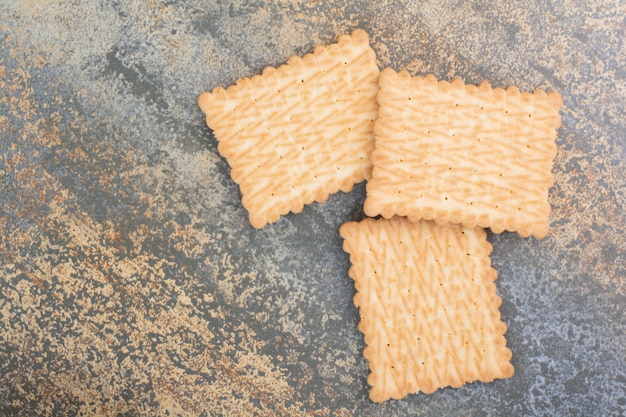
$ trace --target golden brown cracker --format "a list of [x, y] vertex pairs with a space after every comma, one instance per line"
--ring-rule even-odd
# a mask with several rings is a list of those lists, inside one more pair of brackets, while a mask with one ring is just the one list
[[467, 85], [458, 79], [451, 82], [436, 80], [433, 75], [411, 77], [407, 71], [396, 72], [388, 67], [380, 75], [378, 101], [380, 105], [378, 118], [375, 124], [375, 149], [372, 154], [373, 174], [367, 185], [367, 196], [364, 209], [367, 216], [390, 218], [395, 215], [406, 216], [413, 221], [421, 219], [433, 220], [440, 224], [461, 223], [468, 227], [481, 226], [499, 234], [505, 230], [518, 232], [522, 236], [544, 237], [548, 232], [550, 207], [548, 200], [548, 192], [553, 183], [552, 166], [556, 153], [555, 139], [560, 122], [561, 96], [557, 93], [538, 90], [533, 93], [521, 92], [515, 87], [493, 89], [486, 82], [477, 86]]
[[207, 125], [214, 131], [219, 151], [229, 163], [233, 180], [240, 185], [243, 206], [248, 210], [250, 223], [257, 229], [276, 221], [281, 215], [300, 212], [307, 203], [326, 201], [330, 194], [350, 191], [354, 184], [369, 178], [371, 174], [370, 154], [373, 148], [373, 125], [379, 108], [376, 99], [379, 72], [374, 51], [369, 44], [369, 36], [362, 30], [355, 30], [352, 34], [339, 37], [337, 43], [325, 47], [321, 46], [303, 57], [294, 56], [285, 64], [277, 68], [267, 67], [261, 75], [239, 80], [237, 84], [226, 89], [218, 88], [200, 95], [198, 102], [201, 109], [206, 115]]
[[494, 283], [498, 273], [491, 267], [489, 255], [492, 249], [483, 228], [472, 229], [450, 224], [439, 226], [430, 221], [410, 222], [407, 218], [395, 217], [389, 220], [366, 219], [360, 222], [347, 222], [339, 229], [344, 241], [344, 250], [350, 254], [351, 267], [348, 274], [354, 280], [357, 293], [353, 300], [361, 316], [359, 328], [364, 335], [366, 346], [363, 353], [369, 364], [371, 372], [367, 380], [371, 387], [370, 398], [377, 403], [391, 398], [400, 399], [411, 393], [429, 393], [446, 386], [457, 387], [472, 381], [490, 382], [496, 378], [507, 378], [513, 375], [514, 369], [510, 362], [511, 354], [504, 337], [507, 327], [501, 320], [499, 310], [501, 302]]

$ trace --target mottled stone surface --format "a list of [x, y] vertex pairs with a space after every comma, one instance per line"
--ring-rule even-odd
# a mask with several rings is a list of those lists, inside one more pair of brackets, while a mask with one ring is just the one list
[[[0, 415], [183, 415], [461, 416], [540, 415], [620, 416], [626, 414], [626, 216], [624, 212], [626, 188], [626, 62], [624, 2], [599, 0], [483, 2], [387, 1], [286, 2], [244, 1], [120, 1], [2, 0], [0, 12]], [[490, 235], [508, 342], [516, 369], [513, 379], [411, 396], [377, 405], [368, 400], [362, 335], [357, 331], [358, 313], [352, 302], [354, 287], [347, 275], [348, 257], [341, 249], [338, 225], [362, 217], [363, 185], [258, 231], [250, 227], [237, 189], [195, 102], [199, 93], [283, 63], [291, 54], [303, 54], [358, 27], [368, 30], [381, 68], [388, 66], [447, 79], [459, 77], [471, 84], [487, 80], [499, 88], [514, 84], [523, 90], [558, 90], [565, 99], [550, 199], [553, 208], [550, 235], [541, 241], [512, 234]]]

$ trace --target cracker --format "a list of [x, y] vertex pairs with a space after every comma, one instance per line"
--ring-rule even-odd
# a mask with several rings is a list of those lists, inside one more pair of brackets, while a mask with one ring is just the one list
[[357, 292], [353, 303], [359, 308], [360, 318], [359, 329], [364, 335], [366, 346], [362, 354], [368, 361], [371, 372], [368, 378], [371, 400], [381, 402], [391, 398], [400, 399], [411, 393], [430, 393], [445, 386], [458, 387], [473, 381], [491, 382], [496, 378], [507, 378], [513, 375], [514, 369], [510, 362], [511, 354], [504, 337], [507, 327], [501, 320], [499, 310], [501, 302], [494, 283], [498, 273], [491, 267], [489, 256], [493, 246], [486, 240], [486, 231], [480, 228], [470, 229], [450, 224], [439, 226], [430, 221], [410, 222], [406, 218], [396, 217], [390, 220], [374, 219], [345, 223], [340, 229], [345, 251], [350, 254], [351, 266], [349, 276], [354, 279]]
[[231, 168], [231, 177], [240, 187], [244, 207], [248, 210], [250, 223], [256, 228], [261, 228], [289, 212], [299, 213], [304, 205], [314, 202], [325, 202], [331, 194], [341, 191], [347, 192], [371, 175], [370, 155], [374, 145], [373, 126], [378, 110], [376, 98], [379, 72], [374, 51], [369, 44], [369, 36], [362, 30], [355, 30], [352, 34], [339, 37], [338, 42], [327, 47], [319, 46], [303, 57], [294, 56], [277, 69], [270, 67], [250, 79], [244, 78], [228, 89], [218, 88], [200, 95], [198, 102], [218, 142], [218, 151], [225, 157]]
[[486, 82], [477, 86], [467, 85], [458, 79], [451, 82], [437, 81], [433, 75], [411, 77], [407, 71], [396, 72], [388, 68], [381, 72], [379, 82], [379, 116], [375, 124], [376, 146], [372, 154], [373, 174], [367, 185], [367, 196], [364, 207], [365, 213], [372, 217], [380, 215], [387, 219], [395, 215], [406, 216], [414, 222], [420, 219], [435, 220], [438, 224], [461, 223], [468, 227], [481, 226], [499, 234], [505, 230], [518, 232], [521, 236], [543, 238], [548, 233], [550, 208], [548, 193], [553, 183], [552, 166], [556, 153], [555, 139], [560, 122], [561, 96], [556, 92], [520, 92], [515, 86], [504, 89], [491, 87]]

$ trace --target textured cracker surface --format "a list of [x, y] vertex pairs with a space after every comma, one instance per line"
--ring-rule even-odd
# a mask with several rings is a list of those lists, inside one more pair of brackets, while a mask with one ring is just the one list
[[452, 81], [438, 80], [433, 75], [412, 77], [407, 71], [396, 72], [389, 67], [381, 73], [378, 100], [380, 107], [375, 125], [376, 145], [372, 155], [373, 173], [366, 186], [367, 196], [364, 206], [365, 213], [373, 217], [382, 214], [385, 219], [395, 215], [406, 216], [412, 221], [433, 220], [442, 225], [450, 222], [472, 228], [478, 225], [499, 234], [505, 230], [517, 232], [524, 237], [531, 235], [542, 239], [548, 233], [550, 208], [548, 200], [549, 189], [553, 184], [552, 166], [557, 150], [555, 141], [560, 121], [561, 96], [556, 91], [521, 92], [515, 87], [493, 89], [486, 81], [477, 86], [463, 83], [459, 78]]
[[338, 42], [326, 47], [320, 46], [304, 57], [294, 56], [278, 68], [266, 67], [261, 75], [238, 80], [236, 84], [225, 89], [220, 87], [200, 95], [198, 102], [218, 142], [218, 151], [229, 163], [233, 180], [240, 185], [243, 206], [248, 210], [251, 226], [258, 228], [277, 221], [282, 214], [301, 212], [305, 204], [326, 201], [330, 195], [339, 191], [350, 192], [354, 185], [370, 177], [371, 171], [370, 155], [374, 145], [374, 121], [377, 116], [378, 69], [375, 53], [370, 47], [367, 32], [356, 29], [352, 34], [339, 36]]
[[[6, 0], [0, 2], [0, 415], [177, 415], [316, 415], [324, 416], [535, 415], [616, 416], [626, 414], [625, 252], [626, 87], [623, 3], [594, 0], [550, 3], [545, 1], [443, 3], [399, 1], [275, 2], [138, 1], [112, 2]], [[350, 194], [333, 194], [325, 205], [313, 204], [259, 231], [251, 228], [237, 188], [197, 105], [198, 94], [252, 75], [334, 41], [358, 26], [368, 31], [381, 68], [389, 66], [448, 80], [459, 76], [467, 83], [560, 91], [564, 102], [551, 194], [550, 234], [541, 241], [511, 233], [487, 236], [493, 246], [492, 265], [498, 272], [497, 288], [516, 375], [491, 384], [476, 383], [380, 404], [370, 403], [357, 308], [353, 306], [354, 286], [338, 229], [347, 220], [361, 220], [365, 189], [361, 183]]]
[[364, 219], [360, 222], [348, 222], [340, 228], [344, 250], [350, 255], [351, 265], [349, 275], [355, 282], [356, 294], [353, 300], [360, 313], [359, 329], [363, 332], [366, 345], [363, 354], [368, 361], [371, 372], [368, 377], [371, 400], [379, 402], [392, 398], [401, 399], [410, 393], [430, 393], [447, 386], [456, 388], [473, 381], [491, 382], [496, 378], [510, 378], [515, 370], [510, 363], [511, 353], [503, 336], [507, 328], [500, 318], [501, 301], [493, 281], [497, 278], [497, 273], [490, 265], [491, 244], [487, 242], [485, 230], [480, 228], [471, 229], [449, 224], [438, 226], [432, 221], [411, 222], [406, 218], [395, 217], [389, 220]]

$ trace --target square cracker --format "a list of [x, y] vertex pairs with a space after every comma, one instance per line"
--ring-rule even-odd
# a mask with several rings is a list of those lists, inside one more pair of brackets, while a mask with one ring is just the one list
[[312, 53], [301, 57], [294, 56], [277, 69], [270, 67], [250, 79], [244, 78], [228, 89], [218, 88], [200, 95], [198, 101], [200, 108], [206, 115], [207, 125], [213, 130], [218, 143], [218, 150], [227, 160], [231, 168], [231, 178], [240, 185], [243, 206], [248, 210], [251, 226], [260, 228], [279, 219], [281, 215], [300, 212], [307, 203], [326, 201], [330, 194], [350, 191], [354, 184], [369, 178], [371, 174], [370, 155], [374, 145], [373, 126], [379, 108], [376, 99], [379, 71], [374, 50], [370, 48], [368, 35], [362, 30], [356, 30], [350, 35], [342, 35], [334, 45], [316, 47]]
[[400, 399], [411, 393], [430, 393], [445, 386], [458, 387], [472, 381], [490, 382], [496, 378], [507, 378], [513, 375], [514, 369], [510, 362], [511, 352], [506, 346], [504, 335], [508, 327], [500, 320], [499, 306], [502, 304], [494, 283], [498, 273], [491, 267], [489, 255], [493, 247], [486, 239], [486, 231], [480, 228], [470, 229], [451, 224], [439, 226], [430, 221], [410, 222], [405, 218], [395, 217], [390, 220], [369, 218], [362, 221], [345, 223], [340, 229], [345, 251], [350, 254], [351, 266], [349, 276], [354, 279], [357, 292], [353, 303], [359, 308], [360, 318], [359, 329], [364, 335], [366, 345], [363, 354], [368, 361], [371, 372], [367, 379], [370, 386], [370, 398], [377, 403], [391, 398]]
[[378, 101], [380, 105], [378, 118], [375, 124], [375, 149], [372, 154], [373, 172], [368, 184], [364, 209], [367, 216], [390, 218], [394, 215], [407, 216], [412, 222], [423, 218], [441, 223], [461, 223], [468, 227], [489, 227], [493, 232], [516, 231], [522, 236], [544, 237], [548, 233], [550, 206], [548, 200], [548, 192], [553, 183], [552, 166], [556, 153], [555, 139], [560, 122], [561, 96], [556, 92], [546, 93], [542, 90], [521, 93], [516, 87], [492, 89], [486, 82], [477, 86], [467, 85], [457, 78], [453, 82], [437, 81], [433, 75], [411, 77], [407, 71], [396, 72], [388, 68], [380, 73]]

